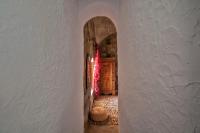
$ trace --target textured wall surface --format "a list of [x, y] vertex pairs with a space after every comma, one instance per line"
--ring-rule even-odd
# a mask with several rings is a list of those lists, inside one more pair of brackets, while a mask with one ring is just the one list
[[[0, 133], [79, 133], [83, 132], [83, 87], [82, 83], [83, 71], [83, 27], [86, 21], [95, 16], [106, 16], [112, 19], [118, 28], [118, 20], [120, 24], [119, 35], [119, 89], [120, 127], [121, 133], [200, 133], [200, 127], [200, 37], [200, 0], [194, 0], [124, 0], [119, 3], [119, 0], [79, 0], [79, 4], [74, 0], [7, 0], [1, 0], [0, 3], [0, 116]], [[120, 18], [118, 19], [118, 6], [120, 9]], [[78, 20], [75, 18], [78, 14]]]
[[[79, 18], [80, 26], [83, 27], [87, 21], [94, 17], [99, 16], [105, 16], [111, 19], [117, 28], [118, 17], [119, 1], [121, 0], [78, 0]], [[83, 29], [82, 27], [81, 32]]]
[[120, 2], [120, 26], [119, 35], [120, 39], [119, 52], [119, 89], [120, 125], [121, 133], [200, 133], [200, 49], [200, 1], [198, 0], [144, 0], [125, 0]]
[[80, 63], [81, 53], [77, 48], [78, 44], [75, 37], [77, 34], [75, 33], [77, 25], [77, 4], [75, 0], [1, 0], [0, 3], [0, 133], [81, 133], [83, 130], [83, 107], [81, 103], [83, 97], [82, 95], [82, 81], [81, 79], [82, 75]]

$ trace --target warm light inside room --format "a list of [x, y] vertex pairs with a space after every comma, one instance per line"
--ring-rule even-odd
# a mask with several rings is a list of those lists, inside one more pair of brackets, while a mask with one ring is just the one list
[[100, 132], [100, 128], [109, 129], [108, 127], [113, 126], [110, 130], [114, 131], [114, 130], [118, 131], [118, 72], [117, 65], [118, 67], [117, 58], [117, 36], [116, 27], [110, 19], [106, 17], [94, 17], [87, 22], [84, 27], [84, 93], [84, 107], [85, 129], [85, 133]]

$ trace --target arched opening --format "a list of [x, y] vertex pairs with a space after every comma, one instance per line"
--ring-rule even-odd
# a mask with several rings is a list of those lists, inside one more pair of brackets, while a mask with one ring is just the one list
[[[104, 16], [98, 16], [93, 18], [86, 22], [83, 29], [84, 35], [84, 77], [84, 81], [83, 85], [84, 91], [84, 121], [85, 133], [97, 132], [101, 130], [116, 130], [118, 133], [118, 68], [117, 45], [117, 33], [116, 28], [112, 21], [108, 18]], [[114, 128], [110, 128], [111, 125]]]

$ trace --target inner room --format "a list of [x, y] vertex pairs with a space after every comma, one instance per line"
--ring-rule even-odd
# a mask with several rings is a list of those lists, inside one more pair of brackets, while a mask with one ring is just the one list
[[97, 16], [87, 21], [85, 25], [83, 30], [84, 34], [84, 81], [83, 85], [84, 91], [84, 123], [85, 133], [91, 133], [96, 132], [94, 133], [109, 132], [118, 133], [118, 73], [118, 68], [117, 45], [117, 33], [116, 28], [113, 22], [109, 18], [102, 16]]

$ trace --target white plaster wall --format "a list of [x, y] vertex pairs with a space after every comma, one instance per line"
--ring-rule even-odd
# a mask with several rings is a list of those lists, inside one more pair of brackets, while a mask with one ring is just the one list
[[120, 2], [120, 24], [119, 33], [120, 41], [118, 46], [119, 56], [119, 82], [120, 127], [121, 133], [200, 133], [200, 49], [200, 0], [140, 0], [124, 0]]
[[[169, 0], [142, 0], [138, 1], [134, 0], [124, 0], [120, 2], [116, 0], [79, 0], [79, 3], [75, 0], [14, 0], [1, 0], [0, 3], [0, 116], [0, 133], [78, 133], [83, 132], [83, 89], [82, 85], [83, 69], [83, 27], [86, 21], [95, 16], [106, 16], [112, 19], [116, 26], [119, 34], [118, 52], [119, 54], [119, 89], [120, 127], [121, 133], [131, 133], [135, 132], [142, 133], [196, 133], [200, 132], [200, 90], [200, 59], [200, 37], [199, 33], [200, 29], [200, 5], [199, 0], [177, 0], [173, 1]], [[121, 25], [118, 31], [118, 24]]]
[[116, 28], [118, 28], [117, 26], [119, 10], [119, 0], [79, 0], [78, 4], [79, 18], [80, 27], [82, 28], [81, 31], [83, 31], [83, 28], [87, 21], [94, 17], [99, 16], [105, 16], [111, 19], [116, 26]]
[[82, 93], [82, 73], [80, 64], [81, 62], [81, 52], [76, 38], [77, 34], [77, 0], [1, 0], [0, 3], [0, 132], [3, 133], [79, 133], [83, 131], [83, 107], [81, 102], [83, 97]]

